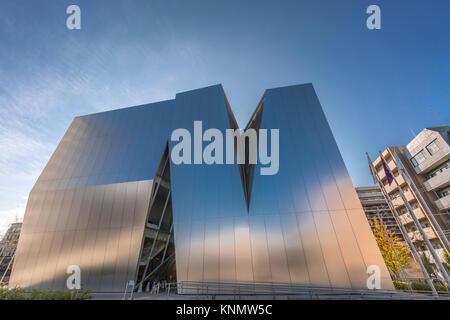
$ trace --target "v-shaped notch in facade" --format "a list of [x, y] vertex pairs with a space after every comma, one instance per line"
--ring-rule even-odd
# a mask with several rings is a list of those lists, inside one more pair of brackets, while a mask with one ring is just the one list
[[[251, 198], [251, 194], [254, 177], [255, 165], [250, 163], [249, 148], [249, 138], [245, 136], [245, 163], [238, 165], [241, 178], [241, 181], [245, 199], [247, 210], [248, 213], [250, 209]], [[259, 145], [259, 131], [261, 123], [264, 104], [264, 95], [261, 99], [257, 106], [244, 130], [244, 134], [249, 128], [255, 130], [257, 137], [257, 142]], [[223, 92], [225, 100], [227, 112], [228, 117], [231, 129], [235, 130], [239, 129], [238, 125], [228, 101], [225, 92]], [[235, 137], [235, 151], [237, 151], [237, 142]]]

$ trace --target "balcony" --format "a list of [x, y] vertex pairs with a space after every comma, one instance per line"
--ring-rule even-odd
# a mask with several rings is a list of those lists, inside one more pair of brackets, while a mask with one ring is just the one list
[[374, 162], [373, 160], [373, 164], [375, 168], [376, 167], [381, 163], [381, 158], [379, 155], [375, 160]]
[[437, 235], [436, 234], [431, 227], [425, 227], [427, 228], [423, 228], [425, 232], [425, 233], [430, 240], [433, 239], [437, 238]]
[[395, 171], [393, 170], [397, 168], [397, 167], [396, 163], [392, 160], [391, 159], [388, 163], [388, 167], [389, 167], [391, 171]]
[[404, 203], [401, 197], [399, 195], [398, 197], [392, 200], [392, 202], [395, 207], [399, 207], [403, 205], [404, 205]]
[[[404, 224], [412, 223], [414, 221], [409, 213], [404, 213], [406, 214], [400, 215], [400, 221]], [[426, 217], [420, 208], [417, 208], [413, 210], [413, 211], [417, 219], [420, 220]]]
[[383, 194], [379, 191], [375, 191], [377, 192], [358, 192], [359, 197], [362, 199], [368, 199], [379, 198], [383, 198]]
[[[410, 232], [408, 234], [411, 240], [414, 241], [422, 241], [423, 239], [422, 235], [421, 234], [417, 229], [416, 231]], [[437, 238], [437, 236], [434, 232], [431, 227], [425, 227], [423, 229], [426, 235], [429, 240], [436, 238]]]
[[[385, 187], [385, 188], [388, 193], [394, 192], [392, 191], [398, 190], [398, 189], [397, 185], [394, 180], [389, 187], [388, 183]], [[406, 182], [403, 177], [402, 175], [399, 175], [396, 177], [395, 178], [399, 185], [403, 187], [404, 186]]]
[[394, 181], [390, 184], [392, 185], [388, 185], [388, 183], [385, 187], [385, 188], [388, 193], [392, 193], [393, 191], [398, 190], [396, 183]]
[[424, 182], [424, 186], [428, 192], [429, 191], [435, 190], [439, 188], [442, 188], [450, 184], [450, 169], [448, 169], [443, 171], [443, 172]]
[[384, 171], [382, 166], [381, 169], [377, 171], [378, 175], [380, 180], [382, 180], [386, 178], [385, 172]]
[[445, 210], [450, 209], [450, 195], [448, 195], [435, 201], [436, 206], [440, 209], [438, 210]]
[[400, 173], [396, 178], [396, 179], [400, 186], [404, 186], [406, 183], [406, 182], [402, 175]]
[[[405, 205], [403, 200], [401, 196], [400, 195], [392, 201], [395, 207], [399, 207], [400, 206]], [[415, 199], [414, 195], [409, 190], [406, 192], [404, 192], [405, 198], [406, 198], [408, 202], [410, 202]]]
[[422, 241], [423, 239], [423, 238], [420, 233], [419, 231], [415, 231], [411, 232], [408, 232], [408, 235], [411, 240], [411, 241], [415, 242], [416, 241]]
[[361, 204], [365, 206], [368, 205], [381, 205], [386, 204], [386, 200], [383, 198], [379, 199], [360, 199]]
[[405, 192], [406, 199], [410, 202], [413, 200], [417, 200], [416, 199], [412, 192], [408, 190], [409, 191]]
[[[442, 249], [435, 249], [436, 254], [438, 255], [439, 259], [442, 263], [445, 263], [445, 258], [444, 254], [445, 250], [441, 248]], [[432, 255], [428, 250], [423, 251], [423, 252], [431, 263], [435, 263], [434, 257]]]

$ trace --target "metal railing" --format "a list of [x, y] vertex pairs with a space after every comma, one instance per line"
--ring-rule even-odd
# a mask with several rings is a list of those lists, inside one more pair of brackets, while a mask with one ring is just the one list
[[231, 296], [235, 299], [239, 299], [240, 296], [274, 296], [297, 296], [300, 298], [325, 299], [440, 299], [438, 298], [450, 299], [450, 292], [440, 291], [438, 297], [433, 296], [431, 291], [409, 290], [386, 290], [378, 289], [374, 290], [366, 289], [355, 289], [347, 288], [311, 286], [293, 285], [278, 283], [271, 283], [207, 282], [180, 281], [180, 282], [166, 283], [162, 291], [158, 285], [157, 295], [164, 295], [164, 289], [167, 296], [172, 294], [189, 295], [197, 296], [197, 298], [209, 298], [214, 299], [223, 296]]

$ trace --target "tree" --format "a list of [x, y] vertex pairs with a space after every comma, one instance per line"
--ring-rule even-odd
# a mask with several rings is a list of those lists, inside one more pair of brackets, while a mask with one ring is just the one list
[[[395, 236], [395, 233], [390, 230], [386, 227], [383, 228], [383, 221], [380, 217], [379, 221], [375, 216], [372, 220], [368, 220], [373, 229], [376, 241], [378, 245], [383, 258], [387, 267], [392, 273], [396, 279], [396, 280], [400, 280], [400, 275], [401, 269], [409, 265], [410, 257], [410, 252], [408, 247], [403, 243], [399, 237]], [[396, 251], [395, 252], [391, 245], [391, 242]], [[396, 252], [400, 262], [400, 264], [396, 256]]]

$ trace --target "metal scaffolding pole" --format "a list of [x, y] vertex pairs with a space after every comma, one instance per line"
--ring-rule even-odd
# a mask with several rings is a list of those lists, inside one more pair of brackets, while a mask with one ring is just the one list
[[404, 226], [401, 222], [399, 215], [395, 207], [392, 202], [391, 198], [385, 188], [376, 170], [373, 166], [371, 159], [367, 152], [366, 153], [367, 157], [369, 161], [369, 165], [372, 170], [381, 189], [385, 196], [388, 203], [392, 209], [394, 215], [397, 220], [402, 231], [414, 256], [416, 259], [424, 275], [426, 280], [430, 287], [432, 291], [433, 295], [438, 296], [438, 294], [430, 277], [417, 251]]
[[2, 284], [5, 277], [15, 257], [15, 252], [14, 254], [11, 258], [11, 259], [8, 264], [6, 269], [3, 274], [0, 280], [0, 284]]
[[427, 212], [430, 219], [438, 232], [439, 235], [442, 240], [445, 244], [445, 249], [450, 255], [450, 244], [446, 236], [438, 223], [435, 218], [428, 205], [422, 196], [414, 182], [409, 175], [406, 170], [406, 169], [400, 167], [404, 167], [402, 163], [400, 161], [395, 150], [391, 150], [393, 151], [394, 158], [397, 164], [397, 167], [403, 172], [401, 172], [404, 176], [405, 180], [407, 183], [414, 191], [419, 198], [423, 206]]
[[7, 256], [2, 256], [0, 260], [0, 268], [3, 262], [6, 257]]
[[409, 212], [416, 226], [421, 234], [428, 249], [432, 255], [447, 284], [450, 285], [450, 279], [445, 268], [443, 266], [441, 262], [439, 257], [432, 246], [426, 234], [417, 218], [414, 213], [413, 209], [410, 205], [404, 194], [402, 189], [396, 179], [384, 158], [381, 151], [379, 151], [380, 156], [382, 160], [386, 165], [387, 170], [391, 175], [398, 188], [403, 201]]
[[[143, 275], [144, 278], [148, 270], [152, 257], [153, 252], [158, 238], [162, 223], [163, 220], [166, 212], [167, 205], [169, 201], [171, 195], [171, 191], [169, 190], [167, 197], [165, 201], [164, 206], [159, 222], [158, 227], [156, 231], [156, 234], [153, 240], [151, 249], [148, 257], [147, 260]], [[143, 281], [144, 280], [141, 280], [141, 284]]]
[[159, 265], [152, 270], [141, 282], [141, 284], [146, 281], [155, 273], [168, 261], [176, 254], [172, 253], [166, 259], [164, 256], [164, 258]]

